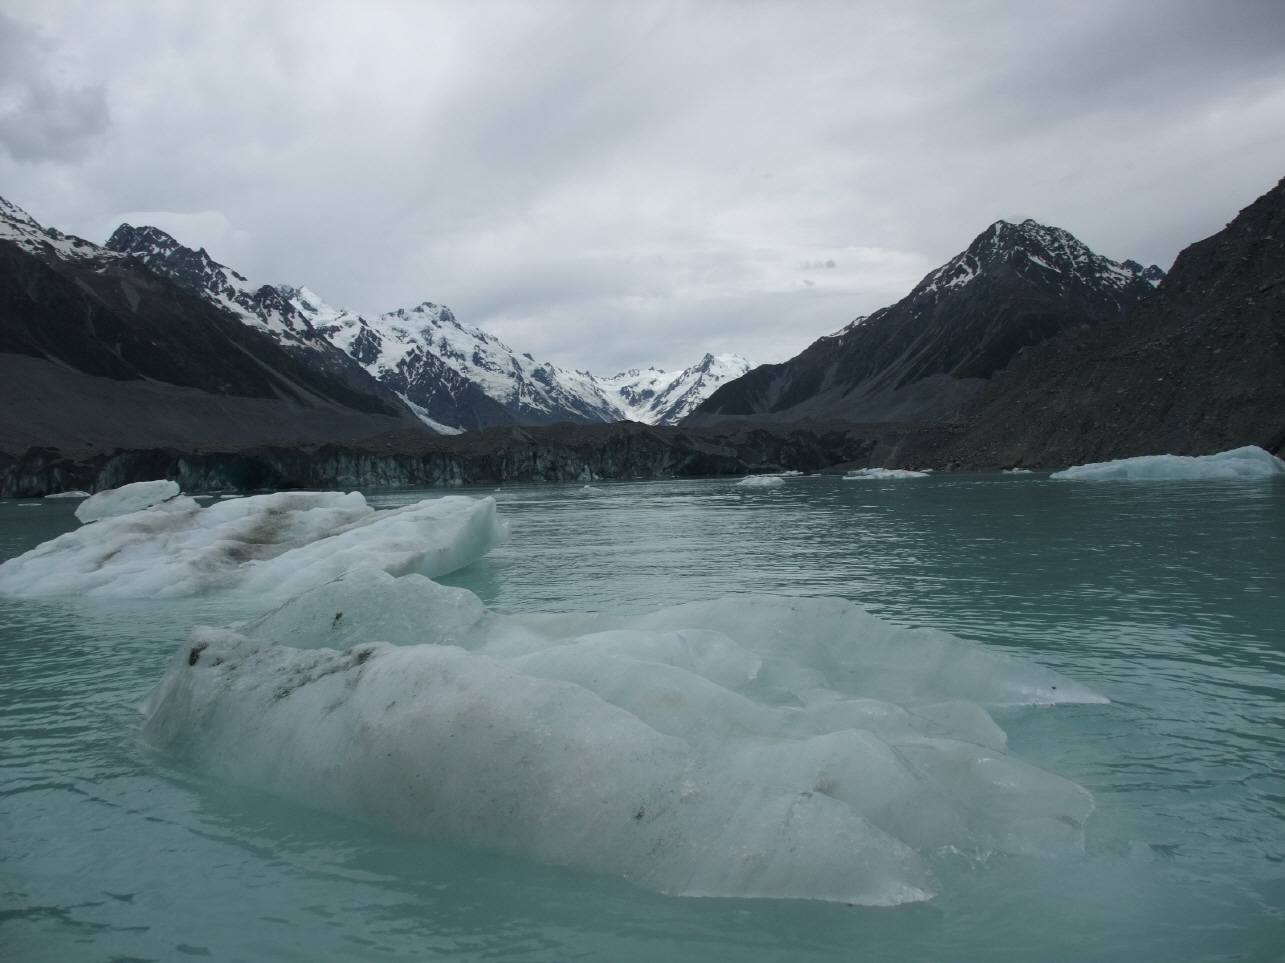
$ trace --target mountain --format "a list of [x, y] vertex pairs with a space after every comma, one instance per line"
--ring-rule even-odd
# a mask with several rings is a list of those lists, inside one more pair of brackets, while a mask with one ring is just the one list
[[609, 378], [597, 379], [604, 393], [613, 401], [620, 412], [619, 419], [657, 425], [676, 425], [722, 384], [743, 376], [754, 366], [736, 354], [713, 355], [707, 353], [697, 364], [676, 373], [670, 373], [654, 368], [629, 370]]
[[519, 355], [494, 336], [457, 320], [448, 308], [429, 302], [368, 318], [328, 306], [305, 288], [294, 292], [294, 302], [338, 346], [360, 362], [368, 372], [394, 388], [434, 420], [461, 429], [506, 425], [533, 425], [566, 422], [586, 424], [618, 420], [617, 412], [590, 375], [536, 362], [528, 355]]
[[327, 342], [288, 352], [277, 339], [243, 323], [243, 319], [150, 271], [135, 258], [44, 227], [11, 203], [0, 199], [0, 444], [8, 449], [33, 444], [79, 447], [151, 444], [218, 444], [295, 443], [362, 438], [417, 423], [400, 401]]
[[1117, 263], [1092, 252], [1068, 232], [1029, 220], [1016, 224], [1000, 220], [977, 237], [966, 250], [926, 276], [905, 298], [818, 340], [793, 359], [778, 365], [764, 365], [716, 390], [684, 423], [695, 427], [729, 419], [791, 421], [807, 418], [865, 422], [934, 420], [971, 398], [1021, 350], [1069, 330], [1102, 324], [1116, 319], [1153, 292], [1164, 274], [1157, 265], [1145, 268], [1133, 261]]
[[1252, 444], [1277, 453], [1285, 447], [1285, 184], [1285, 179], [1245, 209], [1222, 231], [1183, 250], [1155, 294], [1122, 319], [1089, 329], [1070, 331], [1018, 355], [957, 418], [946, 433], [899, 457], [908, 460], [979, 467], [1058, 467], [1146, 454], [1206, 454]]
[[674, 375], [651, 369], [600, 379], [587, 372], [568, 370], [514, 351], [495, 336], [458, 320], [449, 308], [429, 302], [371, 317], [332, 307], [306, 287], [255, 285], [233, 270], [213, 261], [206, 252], [189, 250], [158, 228], [121, 225], [107, 243], [110, 249], [135, 256], [153, 270], [276, 339], [285, 349], [337, 349], [406, 403], [434, 430], [447, 433], [493, 426], [551, 424], [561, 422], [588, 424], [632, 420], [653, 424], [674, 424], [723, 382], [750, 369], [749, 363], [735, 356], [706, 357], [696, 365]]

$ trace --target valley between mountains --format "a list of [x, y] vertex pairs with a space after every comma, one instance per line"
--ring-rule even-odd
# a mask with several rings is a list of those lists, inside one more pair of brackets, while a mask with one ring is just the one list
[[307, 286], [259, 285], [153, 227], [122, 224], [102, 246], [44, 227], [14, 205], [0, 199], [0, 494], [28, 496], [79, 488], [94, 490], [144, 478], [171, 477], [192, 490], [423, 484], [675, 476], [912, 465], [945, 469], [1056, 468], [1081, 461], [1159, 453], [1204, 454], [1251, 443], [1278, 452], [1285, 443], [1285, 181], [1241, 212], [1224, 230], [1183, 250], [1171, 270], [1098, 256], [1069, 232], [1032, 221], [994, 223], [897, 303], [852, 321], [784, 363], [754, 367], [737, 355], [707, 356], [680, 373], [636, 369], [605, 378], [536, 361], [432, 302], [371, 317], [331, 306]]

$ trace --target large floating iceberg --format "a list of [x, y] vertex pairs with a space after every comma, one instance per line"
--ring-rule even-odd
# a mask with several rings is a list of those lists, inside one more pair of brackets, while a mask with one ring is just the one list
[[1184, 456], [1166, 455], [1142, 456], [1076, 466], [1051, 474], [1052, 479], [1099, 481], [1110, 480], [1207, 480], [1261, 478], [1285, 473], [1285, 462], [1255, 445], [1205, 456]]
[[[285, 492], [222, 501], [206, 508], [178, 492], [172, 482], [147, 483], [93, 496], [77, 512], [95, 520], [0, 565], [0, 593], [29, 596], [68, 594], [123, 597], [173, 597], [218, 590], [232, 590], [290, 596], [322, 584], [363, 565], [394, 574], [444, 575], [481, 557], [507, 537], [507, 523], [497, 517], [494, 500], [452, 496], [430, 499], [403, 508], [380, 511], [371, 508], [360, 493]], [[130, 510], [140, 503], [151, 504], [141, 510]]]
[[195, 628], [145, 705], [144, 740], [167, 758], [198, 771], [396, 830], [624, 878], [659, 892], [685, 895], [804, 898], [887, 905], [930, 898], [935, 886], [921, 853], [948, 846], [1020, 853], [1063, 853], [1080, 849], [1091, 797], [1075, 783], [1023, 762], [1005, 750], [1005, 736], [983, 707], [1107, 701], [1059, 674], [934, 630], [897, 628], [842, 600], [757, 596], [683, 605], [632, 618], [596, 614], [504, 615], [488, 611], [474, 594], [422, 578], [360, 568], [233, 629]]

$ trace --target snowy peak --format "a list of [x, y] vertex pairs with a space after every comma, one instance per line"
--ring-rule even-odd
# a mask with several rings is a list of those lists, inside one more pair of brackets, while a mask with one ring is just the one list
[[1019, 224], [998, 220], [976, 237], [966, 250], [924, 278], [911, 295], [932, 295], [957, 289], [969, 284], [980, 276], [1007, 270], [1026, 277], [1045, 289], [1061, 287], [1064, 291], [1077, 284], [1123, 292], [1144, 282], [1154, 288], [1165, 274], [1156, 264], [1146, 268], [1131, 260], [1116, 262], [1095, 253], [1067, 231], [1028, 219]]
[[245, 323], [265, 331], [281, 343], [317, 348], [324, 347], [324, 341], [290, 302], [285, 292], [293, 289], [253, 284], [241, 274], [213, 260], [203, 248], [195, 251], [182, 245], [169, 234], [153, 226], [136, 227], [122, 223], [107, 241], [108, 249], [136, 257], [150, 269], [168, 278], [185, 290], [201, 296], [240, 317]]
[[720, 384], [749, 370], [749, 363], [733, 355], [707, 356], [698, 364], [674, 375], [650, 369], [606, 379], [537, 361], [529, 354], [518, 354], [497, 337], [457, 319], [448, 307], [428, 301], [371, 317], [333, 307], [308, 288], [285, 285], [255, 285], [239, 273], [213, 260], [204, 249], [191, 250], [160, 229], [122, 224], [107, 243], [110, 250], [139, 259], [145, 266], [273, 336], [280, 344], [324, 351], [337, 349], [408, 404], [434, 430], [457, 430], [509, 424], [596, 423], [626, 420], [674, 424]]
[[0, 196], [0, 240], [11, 241], [27, 252], [38, 255], [50, 255], [77, 260], [96, 260], [109, 259], [117, 255], [100, 246], [74, 236], [66, 235], [52, 228], [45, 228], [18, 206]]
[[600, 380], [605, 393], [612, 398], [620, 409], [622, 419], [652, 424], [675, 425], [725, 382], [741, 377], [754, 366], [736, 354], [714, 355], [707, 353], [697, 364], [676, 373], [669, 373], [654, 368], [634, 369]]
[[690, 425], [711, 424], [722, 418], [795, 420], [805, 418], [863, 421], [932, 421], [955, 409], [1022, 350], [1069, 331], [1117, 320], [1153, 293], [1164, 273], [1157, 267], [1145, 268], [1133, 261], [1118, 263], [1096, 254], [1067, 231], [1028, 219], [1018, 224], [995, 221], [950, 261], [928, 274], [907, 296], [822, 338], [785, 363], [766, 367], [719, 389], [694, 412]]

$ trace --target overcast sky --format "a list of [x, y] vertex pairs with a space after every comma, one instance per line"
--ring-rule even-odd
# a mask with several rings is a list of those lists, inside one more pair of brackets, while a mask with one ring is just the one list
[[1169, 266], [1180, 248], [1215, 231], [1285, 174], [1285, 3], [1181, 0], [958, 2], [477, 2], [141, 2], [0, 0], [0, 193], [45, 224], [101, 242], [120, 221], [156, 224], [257, 281], [306, 285], [333, 305], [374, 313], [431, 300], [537, 358], [606, 375], [631, 366], [685, 367], [706, 352], [737, 352], [756, 362], [781, 361], [854, 317], [894, 301], [996, 219], [1032, 218], [1068, 229], [1101, 254]]

